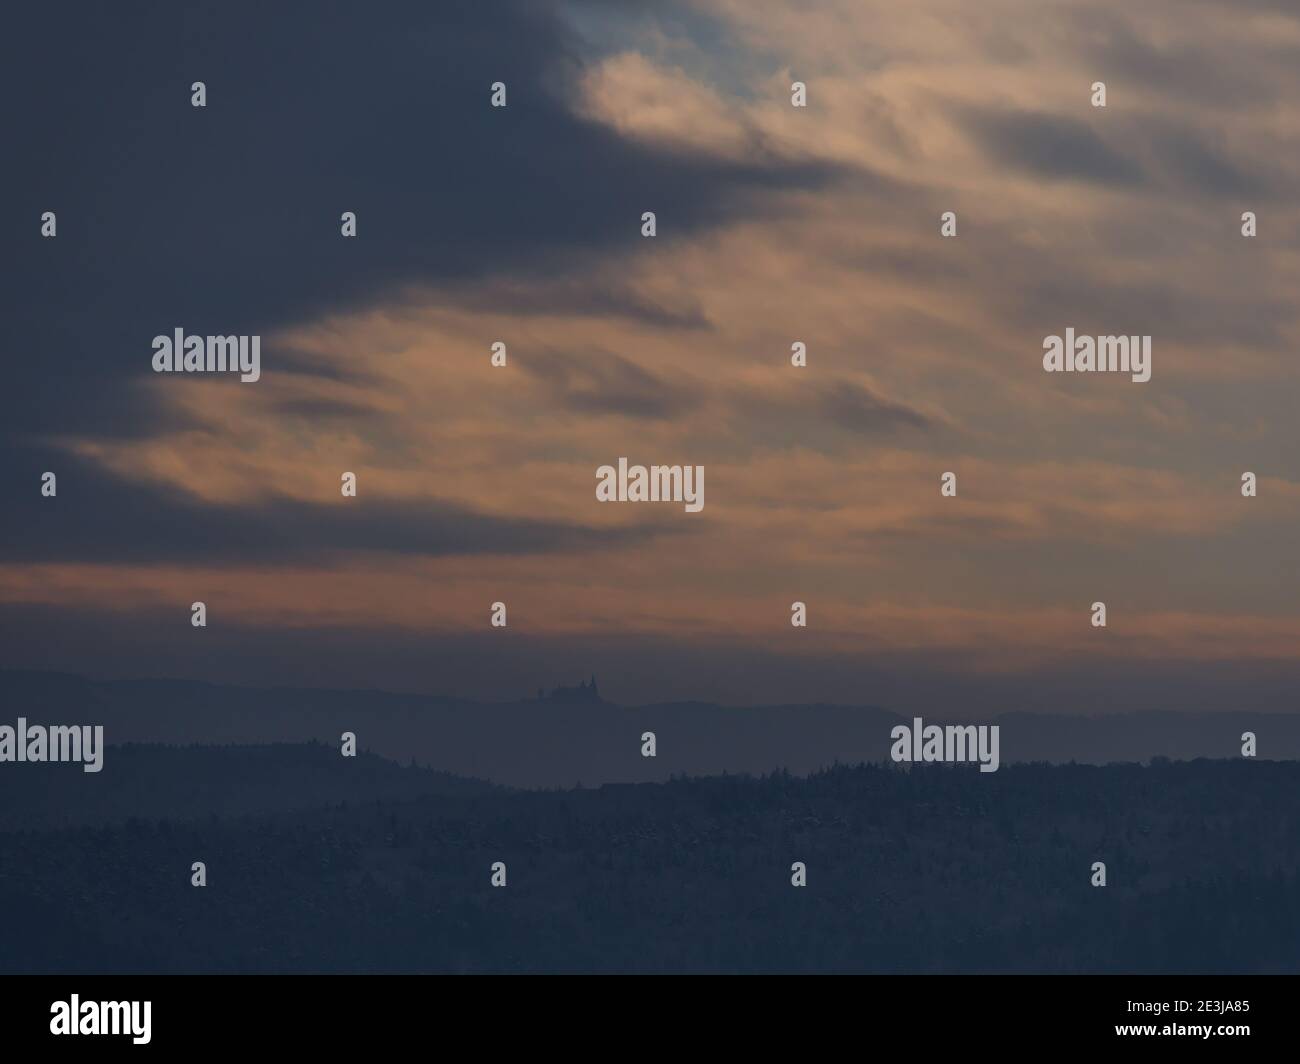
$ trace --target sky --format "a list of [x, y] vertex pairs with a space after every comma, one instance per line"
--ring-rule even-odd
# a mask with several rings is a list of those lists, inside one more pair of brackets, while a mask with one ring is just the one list
[[[520, 2], [257, 5], [45, 4], [3, 16], [5, 343], [0, 594], [0, 667], [283, 685], [371, 686], [503, 700], [596, 672], [607, 698], [875, 703], [899, 710], [1293, 709], [1297, 687], [1300, 436], [1296, 427], [1300, 206], [1300, 10], [1281, 0], [1151, 0], [1141, 5], [1064, 0], [589, 3]], [[152, 337], [175, 330], [263, 337], [259, 382], [151, 372]], [[597, 502], [596, 468], [628, 461], [705, 467], [705, 507]], [[1152, 376], [1043, 373], [1043, 338], [1065, 332], [1151, 336]], [[57, 472], [58, 496], [40, 497], [42, 472]], [[357, 213], [357, 237], [340, 236], [341, 212]], [[807, 603], [808, 627], [790, 626], [792, 602]], [[357, 498], [340, 495], [342, 472], [357, 473]], [[209, 626], [191, 627], [190, 603], [202, 600]], [[489, 626], [495, 601], [507, 603], [507, 628]], [[806, 83], [807, 107], [791, 107], [792, 82]], [[495, 81], [506, 83], [507, 107], [489, 106]], [[45, 210], [57, 213], [57, 237], [39, 232]], [[956, 212], [957, 236], [940, 235], [943, 212]], [[1256, 212], [1258, 235], [1242, 236], [1242, 212]], [[507, 344], [507, 366], [490, 365], [493, 342]], [[791, 366], [792, 343], [807, 345], [807, 367]], [[939, 494], [944, 472], [956, 473], [957, 497]], [[1244, 471], [1257, 474], [1258, 496], [1242, 497]], [[656, 212], [656, 236], [641, 236], [642, 212]]]

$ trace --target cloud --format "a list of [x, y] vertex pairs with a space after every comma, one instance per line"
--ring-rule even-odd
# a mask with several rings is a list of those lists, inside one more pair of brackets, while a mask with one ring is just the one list
[[[63, 459], [58, 462], [60, 495], [46, 500], [29, 491], [13, 491], [23, 501], [12, 507], [0, 535], [0, 553], [11, 562], [156, 565], [190, 563], [256, 570], [270, 562], [336, 568], [347, 556], [375, 553], [437, 557], [485, 555], [546, 555], [558, 552], [593, 552], [644, 544], [658, 536], [680, 536], [689, 526], [644, 524], [604, 529], [575, 522], [484, 514], [444, 502], [384, 499], [360, 501], [343, 497], [336, 483], [330, 499], [270, 498], [239, 504], [209, 502], [162, 487], [136, 484], [89, 464]], [[358, 476], [363, 494], [367, 485], [364, 472]]]
[[687, 383], [670, 385], [650, 370], [610, 352], [590, 351], [576, 353], [542, 350], [534, 353], [521, 363], [523, 371], [533, 376], [551, 396], [552, 403], [566, 410], [598, 417], [611, 415], [639, 419], [673, 420], [687, 414], [698, 401], [695, 393]]
[[[1150, 146], [1159, 158], [1170, 183], [1220, 200], [1247, 197], [1273, 199], [1273, 180], [1262, 171], [1257, 161], [1255, 173], [1244, 169], [1229, 158], [1225, 151], [1206, 142], [1203, 136], [1184, 128], [1146, 130]], [[1271, 164], [1265, 163], [1263, 169], [1272, 169]]]
[[873, 433], [881, 430], [905, 427], [919, 428], [927, 426], [930, 422], [923, 414], [905, 404], [886, 400], [868, 388], [847, 383], [829, 382], [820, 389], [819, 407], [822, 413], [839, 425], [857, 433]]
[[1031, 112], [1005, 113], [971, 111], [964, 118], [989, 152], [991, 162], [1019, 167], [1038, 176], [1067, 181], [1089, 181], [1105, 185], [1130, 185], [1142, 181], [1142, 171], [1130, 158], [1113, 150], [1084, 122], [1055, 115]]
[[[8, 343], [24, 357], [12, 359], [9, 386], [21, 399], [2, 430], [8, 440], [73, 430], [125, 436], [147, 430], [156, 412], [132, 386], [148, 376], [151, 337], [179, 326], [194, 332], [260, 333], [390, 297], [405, 284], [442, 284], [512, 272], [541, 275], [570, 255], [639, 241], [640, 213], [656, 209], [666, 237], [681, 237], [745, 213], [748, 191], [806, 186], [823, 178], [817, 167], [685, 157], [630, 140], [573, 112], [570, 82], [581, 73], [580, 41], [556, 4], [509, 0], [499, 5], [399, 3], [369, 12], [335, 2], [314, 5], [311, 16], [239, 2], [216, 8], [145, 3], [104, 18], [84, 5], [32, 7], [8, 16], [7, 34], [26, 43], [3, 68], [3, 95], [43, 102], [14, 114], [6, 133], [14, 147], [6, 173], [14, 210], [5, 213], [3, 239], [30, 264], [12, 278]], [[43, 241], [34, 220], [51, 208], [59, 214], [59, 237]], [[342, 239], [338, 220], [345, 209], [358, 215], [357, 239]], [[507, 82], [509, 106], [489, 108], [489, 85]], [[190, 84], [207, 83], [208, 107], [190, 107]]]
[[[1196, 19], [1163, 0], [1118, 15], [1067, 2], [1049, 19], [1028, 0], [786, 3], [717, 0], [593, 14], [542, 4], [412, 6], [392, 21], [327, 4], [310, 24], [272, 13], [253, 45], [239, 19], [156, 8], [82, 22], [16, 70], [47, 110], [17, 116], [17, 206], [3, 225], [59, 204], [60, 237], [41, 242], [28, 222], [13, 234], [28, 263], [13, 287], [14, 417], [5, 428], [8, 496], [0, 602], [66, 610], [167, 611], [211, 585], [236, 623], [455, 635], [483, 622], [485, 602], [507, 599], [518, 643], [565, 639], [569, 654], [607, 632], [689, 659], [689, 646], [853, 664], [868, 644], [885, 672], [892, 656], [978, 675], [1196, 659], [1276, 660], [1294, 636], [1295, 615], [1275, 570], [1300, 521], [1290, 384], [1300, 327], [1293, 295], [1300, 210], [1279, 194], [1300, 175], [1294, 20], [1265, 6], [1195, 5]], [[264, 376], [256, 386], [148, 374], [149, 337], [179, 325], [194, 331], [264, 331]], [[1153, 381], [1044, 375], [1041, 339], [1070, 325], [1082, 332], [1153, 335]], [[634, 462], [704, 465], [705, 510], [598, 504], [593, 470], [626, 454]], [[1096, 639], [1085, 610], [1097, 597], [1112, 602], [1116, 638]], [[787, 607], [806, 598], [815, 623], [795, 649]], [[184, 89], [204, 68], [209, 109], [190, 110]], [[59, 499], [41, 500], [34, 488], [43, 469], [60, 471]], [[23, 39], [44, 40], [49, 16], [26, 13]], [[486, 85], [506, 80], [510, 107], [491, 112]], [[341, 209], [359, 212], [357, 240], [337, 236]], [[338, 497], [341, 471], [360, 474], [359, 499]], [[641, 211], [657, 211], [660, 237], [639, 237]], [[1260, 236], [1239, 235], [1243, 209], [1259, 211]], [[1108, 81], [1109, 107], [1089, 107], [1092, 81]], [[789, 106], [793, 79], [808, 82], [809, 107]], [[1239, 476], [1260, 473], [1259, 497], [1242, 498]], [[944, 210], [959, 214], [957, 238], [938, 235]], [[939, 495], [942, 472], [958, 474], [958, 497]], [[488, 362], [496, 340], [509, 346], [507, 368]], [[790, 365], [791, 343], [807, 345], [808, 366]]]

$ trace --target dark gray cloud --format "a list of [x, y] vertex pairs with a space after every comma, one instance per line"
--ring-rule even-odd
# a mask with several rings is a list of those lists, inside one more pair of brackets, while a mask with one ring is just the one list
[[334, 419], [356, 422], [371, 420], [379, 422], [385, 415], [364, 403], [333, 399], [308, 399], [298, 398], [276, 401], [275, 408], [278, 414], [315, 421]]
[[1208, 139], [1191, 128], [1160, 123], [1154, 126], [1148, 121], [1133, 130], [1133, 135], [1143, 138], [1149, 151], [1155, 156], [1167, 182], [1177, 188], [1216, 198], [1235, 197], [1261, 198], [1270, 195], [1276, 190], [1278, 181], [1267, 171], [1273, 167], [1271, 161], [1251, 160], [1255, 170], [1248, 170], [1230, 158], [1227, 149], [1211, 144]]
[[[641, 211], [656, 210], [662, 240], [720, 223], [756, 206], [746, 191], [812, 184], [827, 177], [823, 167], [772, 162], [748, 164], [677, 155], [622, 140], [611, 130], [575, 117], [571, 109], [583, 48], [552, 4], [530, 0], [425, 3], [269, 5], [239, 1], [217, 4], [136, 3], [111, 10], [84, 2], [24, 5], [6, 12], [1, 34], [10, 46], [0, 70], [7, 183], [0, 238], [18, 265], [6, 282], [7, 385], [14, 408], [0, 431], [12, 440], [40, 432], [106, 435], [148, 431], [158, 415], [145, 395], [124, 385], [148, 375], [151, 338], [179, 326], [196, 333], [250, 333], [363, 302], [408, 282], [444, 283], [504, 272], [542, 271], [553, 257], [638, 240]], [[38, 220], [45, 209], [58, 212], [59, 236], [42, 240]], [[338, 219], [344, 209], [358, 214], [358, 237], [342, 239]], [[303, 369], [300, 357], [281, 363], [265, 351], [265, 373]], [[489, 108], [490, 84], [507, 83], [509, 107]], [[190, 84], [207, 84], [208, 107], [190, 107]]]
[[762, 425], [760, 435], [746, 438], [747, 443], [762, 449], [797, 447], [824, 454], [841, 455], [859, 451], [863, 439], [892, 440], [921, 431], [933, 434], [946, 433], [952, 427], [902, 400], [891, 398], [843, 376], [832, 379], [807, 382], [809, 386], [788, 392], [742, 391], [726, 397], [729, 417], [747, 426]]
[[[501, 554], [507, 555], [594, 550], [642, 542], [660, 535], [681, 534], [695, 527], [682, 524], [648, 523], [614, 529], [600, 529], [576, 523], [486, 515], [445, 503], [347, 500], [342, 497], [318, 503], [279, 499], [241, 505], [211, 505], [172, 490], [138, 485], [66, 456], [23, 454], [27, 460], [5, 469], [0, 487], [9, 501], [0, 531], [0, 556], [8, 562], [173, 563], [244, 566], [272, 562], [328, 564], [348, 553], [371, 551], [433, 556]], [[58, 474], [58, 496], [44, 499], [39, 493], [39, 472], [48, 469]]]
[[817, 404], [819, 412], [837, 425], [856, 433], [872, 434], [900, 429], [929, 427], [932, 421], [913, 407], [885, 398], [862, 386], [845, 382], [827, 382], [818, 392]]
[[543, 284], [520, 285], [492, 281], [476, 284], [471, 290], [451, 292], [456, 308], [490, 312], [508, 305], [511, 315], [567, 315], [620, 318], [661, 329], [708, 329], [711, 324], [699, 306], [688, 298], [679, 297], [675, 305], [667, 305], [612, 279], [583, 276], [570, 282], [562, 278]]
[[1012, 166], [1041, 177], [1109, 185], [1134, 185], [1143, 179], [1142, 170], [1132, 158], [1112, 148], [1082, 121], [1044, 113], [1026, 111], [1006, 112], [964, 109], [962, 121], [995, 162], [1005, 166]]
[[[1066, 13], [1079, 50], [1119, 102], [1131, 96], [1136, 88], [1163, 95], [1184, 104], [1236, 108], [1260, 104], [1276, 98], [1277, 86], [1273, 72], [1260, 62], [1257, 50], [1248, 57], [1236, 51], [1233, 42], [1208, 39], [1203, 43], [1166, 44], [1144, 37], [1127, 16], [1112, 8], [1078, 5]], [[1257, 2], [1256, 8], [1281, 10], [1284, 4], [1295, 12], [1295, 4], [1281, 0], [1275, 5]], [[1286, 54], [1275, 55], [1280, 67], [1286, 68]], [[1232, 0], [1229, 5], [1236, 11], [1247, 5]], [[1291, 51], [1293, 60], [1300, 61], [1300, 56]]]
[[1078, 333], [1153, 335], [1163, 341], [1177, 341], [1193, 346], [1229, 344], [1271, 352], [1283, 346], [1292, 311], [1285, 302], [1265, 294], [1227, 292], [1208, 295], [1181, 285], [1177, 278], [1131, 283], [1104, 280], [1077, 269], [1062, 257], [1037, 277], [1025, 280], [1004, 295], [1009, 316], [1027, 325], [1035, 352], [1042, 337], [1072, 325]]
[[577, 412], [657, 420], [674, 419], [698, 404], [698, 397], [688, 388], [675, 386], [631, 361], [611, 352], [588, 352], [581, 355], [550, 350], [539, 350], [518, 363], [552, 393], [553, 401], [557, 407]]

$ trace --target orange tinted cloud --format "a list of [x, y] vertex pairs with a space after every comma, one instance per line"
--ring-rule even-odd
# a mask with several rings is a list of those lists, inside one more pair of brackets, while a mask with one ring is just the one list
[[[1298, 324], [1294, 309], [1296, 207], [1270, 191], [1300, 175], [1295, 21], [1201, 3], [1193, 20], [1166, 2], [1107, 16], [1082, 3], [1059, 5], [1058, 17], [1024, 19], [1031, 2], [795, 5], [741, 0], [707, 5], [726, 31], [726, 64], [710, 63], [713, 44], [665, 35], [591, 59], [572, 102], [574, 113], [627, 139], [726, 163], [824, 163], [835, 168], [830, 182], [800, 191], [749, 190], [746, 212], [685, 238], [666, 215], [653, 242], [635, 235], [642, 204], [629, 204], [628, 242], [570, 258], [547, 276], [506, 275], [388, 293], [363, 310], [296, 323], [265, 339], [263, 380], [251, 388], [152, 378], [142, 385], [175, 427], [144, 438], [65, 438], [68, 450], [125, 480], [233, 510], [273, 500], [361, 507], [379, 499], [610, 530], [652, 526], [664, 535], [534, 555], [413, 557], [363, 551], [316, 567], [8, 565], [0, 573], [3, 601], [107, 605], [124, 611], [187, 603], [212, 586], [225, 614], [250, 624], [390, 626], [443, 632], [485, 623], [488, 603], [506, 599], [520, 629], [554, 635], [614, 631], [753, 643], [801, 653], [787, 622], [790, 601], [808, 599], [814, 622], [804, 644], [846, 656], [862, 645], [963, 655], [985, 670], [1095, 657], [1290, 657], [1300, 614], [1279, 610], [1271, 568], [1251, 537], [1295, 532], [1300, 511], [1289, 393]], [[1050, 377], [1041, 371], [1042, 336], [1066, 327], [1153, 335], [1153, 380]], [[705, 509], [597, 504], [595, 469], [624, 455], [634, 462], [704, 465]], [[1241, 83], [1190, 100], [1167, 85], [1191, 56]], [[1219, 610], [1189, 607], [1186, 589], [1207, 581], [1208, 565], [1236, 582]], [[1099, 634], [1085, 624], [1095, 598], [1113, 602], [1112, 628]], [[1248, 206], [1261, 211], [1261, 237], [1244, 241], [1237, 219]], [[958, 212], [958, 238], [939, 237], [940, 211]], [[1109, 107], [1088, 106], [1091, 81], [1107, 80]], [[339, 498], [342, 471], [359, 474], [359, 498]], [[789, 106], [793, 79], [809, 83], [809, 107]], [[1259, 498], [1240, 496], [1242, 471], [1260, 474]], [[508, 344], [508, 368], [490, 367], [489, 344]], [[939, 496], [942, 472], [958, 474], [958, 498]], [[1102, 585], [1112, 555], [1124, 601]], [[792, 342], [807, 344], [808, 368], [790, 366]], [[1147, 77], [1142, 58], [1170, 69]]]

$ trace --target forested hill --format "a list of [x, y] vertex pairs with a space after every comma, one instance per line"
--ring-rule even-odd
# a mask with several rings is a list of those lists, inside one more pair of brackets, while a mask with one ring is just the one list
[[[358, 801], [341, 795], [320, 809], [198, 820], [171, 819], [167, 808], [117, 826], [0, 833], [0, 907], [12, 914], [0, 966], [23, 971], [645, 971], [1297, 971], [1300, 963], [1300, 763], [1236, 760], [1106, 766], [1005, 765], [992, 775], [965, 768], [858, 765], [808, 776], [717, 777], [561, 791], [480, 791]], [[205, 864], [207, 886], [190, 885], [195, 861]], [[791, 885], [795, 862], [805, 865], [807, 886]], [[300, 756], [281, 747], [262, 768]], [[506, 886], [490, 883], [495, 862], [505, 864]], [[1105, 863], [1106, 886], [1093, 886], [1097, 862]]]

